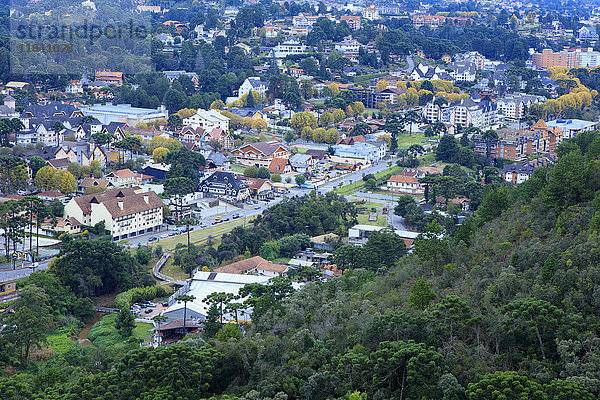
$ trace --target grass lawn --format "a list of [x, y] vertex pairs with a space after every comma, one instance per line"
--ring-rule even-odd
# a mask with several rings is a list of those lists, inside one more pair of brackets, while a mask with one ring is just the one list
[[[356, 204], [358, 208], [359, 207], [365, 207], [369, 208], [374, 207], [381, 207], [385, 205], [384, 203], [372, 201], [367, 201], [367, 202], [360, 204]], [[355, 201], [353, 202], [357, 203], [357, 201]]]
[[421, 133], [413, 133], [411, 136], [408, 133], [399, 135], [398, 140], [398, 149], [406, 149], [414, 144], [425, 145], [428, 139]]
[[175, 280], [179, 280], [184, 281], [189, 278], [189, 274], [185, 273], [180, 267], [173, 264], [173, 257], [170, 257], [165, 265], [161, 270], [161, 274], [162, 273], [175, 279]]
[[236, 164], [232, 163], [231, 166], [232, 171], [235, 173], [243, 173], [243, 172], [246, 167], [242, 165], [238, 164]]
[[133, 335], [137, 338], [142, 340], [147, 343], [150, 339], [151, 341], [152, 333], [147, 331], [150, 329], [154, 327], [154, 325], [150, 323], [138, 322], [136, 322], [136, 326], [134, 330]]
[[75, 346], [75, 342], [65, 333], [57, 333], [47, 336], [48, 346], [58, 354], [63, 353], [67, 351], [74, 346]]
[[358, 214], [357, 219], [359, 224], [369, 225], [380, 226], [386, 226], [386, 217], [384, 216], [378, 215], [377, 217], [377, 221], [369, 221], [369, 215], [365, 214]]
[[[350, 184], [341, 187], [334, 190], [335, 193], [343, 195], [348, 195], [357, 191], [361, 190], [365, 185], [365, 181], [359, 178], [359, 180]], [[385, 175], [390, 174], [392, 175], [400, 173], [404, 168], [395, 165], [391, 167], [379, 172], [374, 175], [377, 180], [382, 179]]]
[[[190, 232], [190, 240], [193, 242], [197, 242], [205, 240], [208, 235], [214, 234], [215, 238], [225, 232], [220, 231], [229, 231], [236, 227], [244, 224], [244, 219], [240, 218], [235, 220], [208, 226], [209, 227], [199, 230]], [[186, 233], [160, 240], [155, 244], [160, 244], [165, 249], [176, 246], [179, 243], [187, 243], [187, 233]], [[246, 218], [246, 224], [248, 224], [255, 218]]]
[[114, 325], [116, 316], [116, 314], [107, 314], [98, 321], [92, 328], [88, 334], [88, 337], [92, 342], [96, 346], [108, 347], [117, 343], [121, 343], [124, 341], [122, 337], [116, 329]]

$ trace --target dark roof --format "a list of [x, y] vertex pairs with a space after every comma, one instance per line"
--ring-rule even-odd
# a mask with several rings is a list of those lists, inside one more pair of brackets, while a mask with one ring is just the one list
[[313, 149], [310, 149], [306, 150], [305, 154], [310, 155], [315, 159], [319, 159], [320, 160], [325, 158], [329, 156], [329, 153], [325, 150]]
[[40, 104], [32, 104], [26, 108], [23, 112], [22, 116], [26, 118], [28, 117], [47, 118], [53, 117], [57, 114], [63, 114], [69, 117], [79, 110], [78, 108], [74, 106], [69, 104], [65, 104], [58, 102], [50, 102], [44, 105]]
[[230, 172], [220, 171], [216, 171], [200, 183], [200, 187], [207, 189], [204, 191], [210, 191], [210, 189], [223, 189], [235, 192], [236, 193], [244, 189], [248, 189], [248, 185], [247, 185], [239, 178], [234, 174]]

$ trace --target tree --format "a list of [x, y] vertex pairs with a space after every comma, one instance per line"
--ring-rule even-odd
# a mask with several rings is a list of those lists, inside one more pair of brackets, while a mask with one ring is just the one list
[[263, 167], [259, 167], [256, 174], [256, 178], [265, 179], [269, 179], [270, 175], [269, 169], [267, 167], [261, 166]]
[[52, 125], [52, 129], [55, 133], [56, 139], [56, 145], [59, 145], [60, 143], [60, 132], [61, 132], [66, 129], [64, 125], [59, 121], [57, 121]]
[[546, 359], [546, 353], [544, 347], [544, 338], [548, 341], [553, 341], [555, 330], [558, 326], [563, 316], [563, 312], [555, 306], [544, 300], [533, 298], [516, 299], [504, 307], [505, 318], [504, 327], [509, 333], [516, 333], [520, 331], [526, 336], [534, 333], [543, 359]]
[[423, 310], [428, 307], [429, 304], [436, 296], [425, 279], [423, 277], [419, 277], [413, 286], [411, 287], [409, 300], [408, 301], [411, 306], [419, 310]]
[[49, 306], [49, 297], [43, 289], [34, 285], [29, 285], [19, 291], [19, 296], [15, 301], [12, 307], [14, 313], [8, 319], [8, 326], [10, 338], [20, 349], [21, 361], [23, 365], [27, 365], [29, 358], [30, 351], [33, 346], [38, 346], [46, 340], [46, 332], [52, 329], [52, 325], [51, 310]]
[[295, 180], [296, 184], [300, 186], [305, 184], [306, 180], [306, 177], [303, 175], [297, 175], [295, 178]]
[[35, 178], [36, 175], [39, 170], [46, 165], [46, 161], [42, 158], [38, 156], [32, 156], [29, 162], [29, 165], [32, 171], [32, 178], [36, 179]]
[[131, 312], [126, 308], [122, 308], [117, 314], [115, 320], [115, 327], [119, 332], [123, 338], [127, 338], [133, 335], [133, 331], [135, 328], [135, 319]]
[[167, 321], [168, 319], [169, 318], [164, 315], [155, 315], [152, 319], [158, 326], [159, 331], [163, 323]]
[[319, 126], [324, 127], [328, 127], [332, 125], [334, 121], [334, 119], [331, 113], [326, 112], [322, 114], [319, 119]]
[[153, 160], [157, 163], [162, 163], [165, 161], [169, 151], [167, 148], [163, 147], [158, 147], [152, 152], [152, 156]]
[[29, 177], [27, 166], [24, 160], [19, 157], [11, 155], [0, 155], [0, 188], [5, 194], [12, 193], [16, 190], [26, 188]]
[[334, 121], [334, 123], [338, 124], [344, 121], [346, 117], [345, 112], [341, 109], [335, 109], [332, 114]]
[[278, 183], [276, 182], [281, 182], [282, 180], [282, 178], [280, 174], [276, 173], [274, 173], [271, 177], [271, 179], [272, 181]]
[[100, 295], [112, 292], [117, 289], [126, 290], [132, 287], [135, 283], [134, 276], [138, 279], [143, 275], [139, 270], [135, 260], [131, 254], [112, 241], [110, 237], [103, 237], [91, 240], [73, 239], [67, 235], [63, 240], [59, 256], [50, 263], [49, 270], [54, 274], [79, 297], [89, 297], [93, 295]]
[[484, 375], [477, 383], [470, 383], [467, 387], [466, 395], [469, 400], [492, 399], [515, 400], [527, 399], [530, 400], [544, 400], [547, 398], [543, 391], [541, 385], [525, 376], [513, 371], [497, 371], [497, 372]]
[[66, 194], [70, 194], [74, 193], [77, 189], [77, 185], [75, 177], [68, 171], [61, 170], [56, 173], [55, 177], [55, 181], [56, 187], [61, 193]]
[[406, 246], [403, 239], [390, 230], [384, 230], [380, 231], [372, 232], [363, 248], [364, 256], [368, 263], [367, 269], [377, 270], [381, 267], [391, 268], [398, 260], [398, 259], [407, 253]]
[[187, 312], [187, 302], [191, 302], [191, 301], [195, 300], [195, 296], [191, 295], [180, 295], [175, 298], [176, 301], [185, 303], [184, 304], [184, 308], [183, 327], [185, 333], [186, 324]]
[[441, 354], [421, 343], [416, 343], [412, 340], [406, 341], [401, 340], [393, 342], [383, 342], [379, 344], [379, 349], [373, 353], [371, 358], [375, 362], [373, 369], [375, 375], [373, 380], [378, 386], [388, 388], [390, 392], [398, 391], [399, 400], [412, 399], [420, 399], [426, 397], [439, 398], [437, 384], [441, 375], [443, 358]]
[[176, 130], [182, 127], [183, 123], [183, 120], [179, 114], [170, 114], [168, 118], [168, 125], [172, 130]]
[[252, 178], [256, 178], [258, 173], [258, 168], [255, 166], [249, 166], [244, 169], [243, 174], [245, 177]]
[[311, 114], [307, 112], [297, 112], [292, 118], [290, 124], [291, 127], [296, 130], [297, 134], [301, 132], [303, 128], [308, 127], [313, 129], [317, 127], [317, 121], [315, 117]]
[[113, 141], [115, 137], [113, 134], [106, 132], [99, 132], [91, 135], [95, 143], [100, 146], [108, 145], [109, 144]]
[[585, 162], [583, 156], [578, 152], [570, 152], [559, 159], [558, 163], [551, 169], [548, 175], [548, 182], [545, 186], [543, 193], [544, 199], [554, 206], [561, 207], [565, 207], [580, 202], [586, 194], [586, 181], [584, 167]]
[[456, 162], [459, 153], [459, 149], [458, 144], [453, 136], [449, 135], [442, 136], [438, 145], [436, 149], [436, 159], [445, 162], [452, 163]]
[[252, 123], [252, 129], [253, 129], [259, 132], [259, 133], [264, 131], [268, 128], [267, 124], [264, 119], [260, 118], [259, 119], [253, 120]]
[[171, 88], [165, 93], [164, 98], [164, 103], [166, 107], [170, 114], [176, 114], [180, 110], [186, 107], [188, 102], [187, 96], [182, 92]]
[[365, 183], [365, 188], [370, 191], [373, 191], [377, 189], [378, 188], [377, 181], [377, 180], [373, 178], [369, 178]]

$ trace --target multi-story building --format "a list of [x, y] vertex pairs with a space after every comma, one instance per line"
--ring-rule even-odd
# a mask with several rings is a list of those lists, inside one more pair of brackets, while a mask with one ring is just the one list
[[555, 120], [547, 122], [546, 125], [550, 128], [556, 128], [560, 129], [563, 133], [563, 139], [568, 139], [577, 136], [580, 132], [593, 131], [598, 124], [595, 122], [588, 121], [575, 119], [564, 119], [562, 120]]
[[232, 153], [236, 158], [237, 162], [243, 165], [253, 165], [259, 167], [263, 166], [268, 168], [273, 160], [276, 158], [288, 159], [290, 155], [290, 151], [280, 143], [276, 141], [265, 142], [249, 143], [244, 145], [239, 148], [232, 151]]
[[372, 21], [380, 18], [378, 10], [373, 3], [371, 5], [365, 8], [364, 13], [364, 17], [367, 19]]
[[65, 218], [73, 217], [84, 225], [92, 226], [103, 221], [113, 240], [120, 240], [159, 230], [163, 222], [163, 202], [155, 192], [147, 192], [136, 194], [133, 188], [119, 188], [96, 194], [87, 195], [71, 199], [65, 207], [64, 214]]
[[592, 68], [600, 65], [600, 52], [594, 51], [593, 52], [593, 48], [589, 48], [585, 49], [577, 49], [576, 51], [579, 55], [579, 66], [584, 67]]
[[292, 55], [302, 54], [307, 51], [307, 46], [296, 39], [291, 39], [279, 44], [270, 51], [269, 57], [282, 58]]
[[248, 77], [242, 84], [238, 90], [238, 97], [240, 98], [244, 95], [249, 93], [252, 91], [259, 93], [260, 97], [265, 98], [268, 86], [268, 82], [263, 81], [258, 77]]
[[[440, 115], [440, 121], [444, 123], [456, 126], [459, 124], [464, 127], [472, 126], [482, 129], [488, 128], [496, 123], [497, 109], [496, 105], [489, 101], [482, 101], [475, 92], [470, 98], [455, 102], [441, 108]], [[439, 122], [430, 119], [429, 122]]]
[[423, 195], [424, 191], [424, 188], [417, 178], [413, 176], [405, 175], [396, 175], [389, 178], [386, 185], [388, 190], [394, 193], [401, 193], [417, 195]]
[[599, 37], [598, 32], [597, 34], [595, 26], [589, 27], [584, 26], [578, 30], [578, 36], [579, 40], [583, 41], [586, 40], [594, 41], [598, 41]]
[[346, 37], [344, 40], [335, 44], [335, 49], [341, 53], [348, 56], [356, 56], [359, 54], [359, 50], [362, 45], [356, 40], [350, 37]]
[[105, 71], [97, 71], [95, 75], [95, 81], [104, 83], [110, 85], [121, 86], [123, 83], [123, 72], [111, 71], [103, 70]]
[[509, 120], [518, 120], [524, 117], [528, 108], [533, 104], [544, 102], [545, 98], [542, 96], [529, 95], [521, 93], [513, 93], [505, 96], [497, 100], [496, 103], [498, 114], [502, 115]]
[[225, 131], [229, 131], [229, 118], [221, 114], [219, 111], [211, 109], [212, 110], [198, 110], [197, 113], [187, 118], [183, 118], [183, 124], [188, 125], [194, 129], [199, 128], [203, 128], [206, 132], [215, 128], [219, 128]]
[[449, 17], [437, 15], [414, 15], [412, 18], [413, 25], [416, 27], [420, 27], [426, 25], [433, 27], [437, 27], [446, 23], [455, 25], [464, 26], [470, 23], [473, 23], [473, 19], [465, 17]]
[[378, 103], [386, 102], [393, 104], [397, 104], [399, 96], [406, 92], [404, 88], [399, 88], [389, 87], [384, 89], [378, 90], [375, 88], [350, 88], [350, 89], [354, 95], [354, 99], [363, 103], [364, 106], [370, 108], [377, 108]]
[[361, 16], [345, 15], [340, 17], [340, 21], [345, 21], [348, 25], [350, 29], [354, 31], [362, 29], [361, 28]]
[[314, 16], [310, 14], [304, 13], [299, 13], [299, 14], [293, 17], [292, 19], [292, 23], [294, 27], [301, 28], [312, 28], [312, 27], [316, 22], [318, 20], [319, 16]]
[[232, 201], [240, 202], [246, 200], [250, 195], [250, 189], [244, 181], [231, 172], [221, 171], [215, 171], [208, 177], [201, 182], [199, 186], [199, 191], [202, 192], [205, 197], [214, 197], [221, 198]]
[[554, 52], [550, 49], [545, 49], [540, 53], [534, 53], [532, 57], [533, 65], [543, 68], [547, 68], [556, 66], [560, 66], [568, 68], [572, 68], [576, 67], [580, 65], [580, 56], [578, 52], [572, 51], [568, 51]]

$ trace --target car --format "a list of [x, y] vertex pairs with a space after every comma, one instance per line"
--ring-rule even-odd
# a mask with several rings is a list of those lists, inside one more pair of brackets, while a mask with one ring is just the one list
[[208, 226], [204, 223], [200, 223], [198, 226], [201, 228], [205, 228]]
[[152, 302], [147, 302], [149, 303], [146, 303], [148, 307], [156, 307], [156, 303]]
[[253, 207], [257, 210], [262, 209], [260, 208], [262, 207], [258, 206]]
[[221, 220], [222, 222], [226, 222], [230, 220], [227, 216], [226, 218], [225, 218]]
[[153, 309], [151, 308], [146, 308], [144, 311], [144, 313], [148, 314], [153, 312]]
[[165, 239], [169, 237], [170, 236], [169, 233], [164, 233], [166, 234], [162, 234], [160, 237], [160, 238]]
[[163, 305], [161, 306], [165, 307], [169, 307], [169, 303], [167, 302], [165, 302], [161, 304]]
[[170, 232], [167, 234], [170, 236], [175, 236], [179, 234], [179, 231], [175, 230]]
[[153, 236], [149, 238], [148, 241], [149, 242], [153, 242], [158, 240], [159, 239], [155, 236]]
[[214, 221], [213, 220], [212, 225], [215, 225], [219, 223], [219, 221]]
[[239, 214], [233, 214], [232, 217], [232, 219], [237, 219], [241, 217], [241, 215]]
[[222, 216], [219, 216], [215, 217], [216, 220], [218, 220], [222, 219]]

